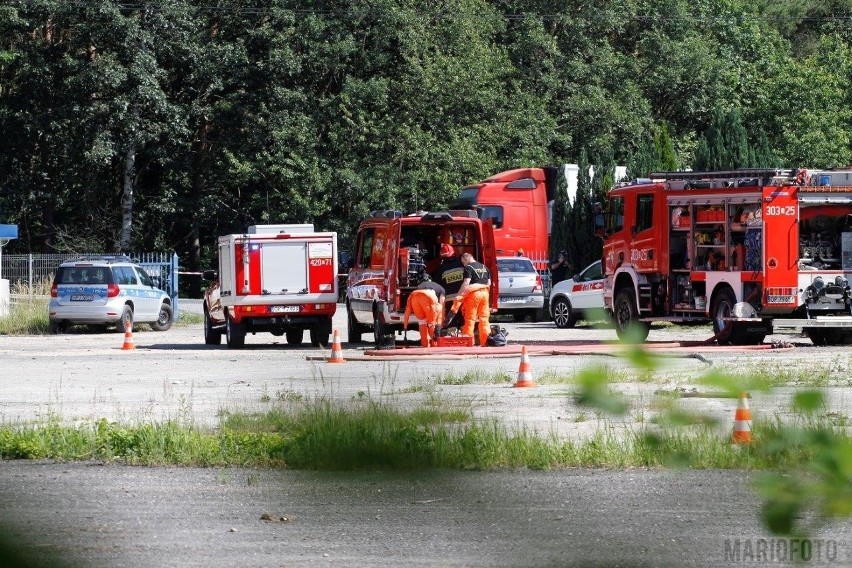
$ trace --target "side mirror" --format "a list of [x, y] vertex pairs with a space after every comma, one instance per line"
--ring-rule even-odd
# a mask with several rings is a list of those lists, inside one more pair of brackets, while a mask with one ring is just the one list
[[203, 280], [208, 281], [212, 281], [217, 279], [218, 277], [217, 272], [213, 270], [207, 270], [203, 271], [202, 276]]

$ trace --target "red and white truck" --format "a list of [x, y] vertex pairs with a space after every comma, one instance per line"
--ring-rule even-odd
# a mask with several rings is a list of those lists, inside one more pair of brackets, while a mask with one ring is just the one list
[[249, 227], [246, 233], [225, 235], [218, 238], [219, 272], [205, 271], [204, 278], [212, 281], [204, 296], [204, 335], [206, 344], [218, 345], [224, 332], [228, 347], [243, 347], [247, 333], [268, 332], [276, 336], [286, 335], [287, 344], [301, 345], [306, 328], [310, 333], [311, 345], [327, 345], [338, 296], [337, 234], [333, 232], [315, 232], [312, 224], [288, 224], [284, 225], [258, 225]]
[[654, 173], [647, 179], [617, 185], [609, 192], [603, 260], [605, 280], [603, 295], [605, 308], [612, 312], [619, 336], [645, 340], [651, 321], [683, 323], [712, 321], [717, 342], [735, 344], [760, 344], [767, 334], [804, 331], [815, 344], [852, 344], [852, 295], [849, 284], [852, 273], [852, 170], [790, 171], [756, 169], [731, 171]]

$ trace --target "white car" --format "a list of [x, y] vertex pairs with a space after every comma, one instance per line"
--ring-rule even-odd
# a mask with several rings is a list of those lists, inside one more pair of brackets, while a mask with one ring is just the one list
[[156, 331], [167, 331], [173, 323], [173, 313], [170, 296], [156, 286], [150, 275], [139, 265], [124, 255], [105, 255], [65, 262], [60, 265], [53, 280], [49, 305], [49, 329], [51, 333], [63, 333], [71, 325], [98, 325], [124, 332], [126, 324], [147, 323]]
[[511, 314], [515, 321], [521, 321], [528, 317], [534, 322], [540, 321], [545, 304], [543, 285], [541, 277], [528, 257], [497, 257], [497, 263], [499, 282], [499, 289], [498, 314]]
[[601, 261], [597, 261], [586, 267], [582, 272], [570, 279], [559, 282], [552, 287], [550, 298], [550, 308], [552, 319], [558, 328], [572, 328], [579, 319], [587, 319], [592, 312], [603, 314], [604, 305], [603, 298], [604, 279], [601, 266]]

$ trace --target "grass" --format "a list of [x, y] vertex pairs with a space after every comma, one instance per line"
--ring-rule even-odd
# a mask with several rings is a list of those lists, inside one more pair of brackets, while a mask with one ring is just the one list
[[[0, 335], [24, 336], [29, 335], [45, 335], [49, 333], [48, 305], [50, 300], [50, 280], [45, 280], [30, 287], [26, 284], [16, 284], [11, 291], [13, 297], [7, 317], [0, 318]], [[173, 324], [177, 327], [184, 327], [201, 324], [203, 320], [203, 315], [191, 313], [180, 313], [178, 321]]]
[[[127, 426], [103, 419], [74, 426], [62, 425], [53, 417], [39, 424], [0, 426], [0, 459], [103, 460], [145, 465], [280, 467], [319, 470], [406, 469], [482, 469], [505, 468], [553, 469], [569, 467], [670, 467], [767, 469], [796, 467], [814, 460], [814, 451], [805, 436], [777, 445], [787, 427], [779, 421], [755, 421], [753, 445], [734, 446], [710, 424], [660, 429], [653, 424], [617, 435], [604, 428], [583, 441], [563, 441], [552, 435], [509, 430], [495, 420], [475, 421], [467, 410], [454, 408], [433, 399], [413, 410], [403, 411], [369, 399], [345, 406], [321, 399], [306, 403], [299, 400], [259, 414], [222, 413], [219, 428], [204, 429], [182, 420]], [[850, 441], [831, 417], [811, 417], [801, 428], [811, 436], [835, 436]]]

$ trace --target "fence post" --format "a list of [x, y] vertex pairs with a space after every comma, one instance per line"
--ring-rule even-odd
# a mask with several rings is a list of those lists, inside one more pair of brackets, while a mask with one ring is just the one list
[[173, 318], [175, 322], [179, 319], [179, 299], [178, 276], [178, 268], [179, 259], [177, 253], [173, 253], [171, 261], [171, 289], [174, 293], [173, 302]]
[[33, 254], [29, 252], [28, 257], [28, 281], [29, 293], [31, 297], [33, 293], [33, 283], [34, 261]]

